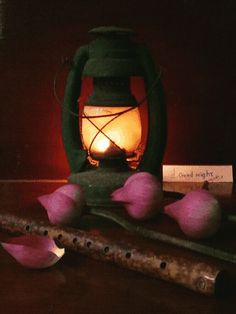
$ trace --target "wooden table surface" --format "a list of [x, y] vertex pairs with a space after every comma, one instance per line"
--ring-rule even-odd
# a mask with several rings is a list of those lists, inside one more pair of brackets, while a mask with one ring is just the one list
[[[217, 261], [217, 263], [229, 271], [232, 285], [229, 290], [218, 297], [210, 297], [196, 293], [183, 287], [157, 279], [107, 263], [94, 260], [88, 257], [68, 251], [58, 263], [50, 268], [42, 270], [33, 270], [22, 267], [0, 246], [0, 313], [19, 313], [24, 314], [31, 313], [35, 314], [60, 313], [85, 313], [89, 314], [99, 313], [103, 314], [120, 313], [136, 314], [141, 313], [205, 313], [209, 314], [223, 313], [236, 313], [235, 291], [234, 287], [235, 265]], [[21, 216], [29, 215], [37, 219], [46, 219], [46, 215], [36, 198], [40, 195], [51, 192], [66, 182], [62, 181], [12, 181], [0, 181], [0, 198], [1, 210], [12, 212], [16, 212]], [[235, 243], [236, 233], [232, 225], [221, 229], [219, 234], [212, 241], [222, 249], [236, 249]], [[157, 220], [159, 230], [182, 237], [181, 233], [174, 222], [165, 217]], [[226, 211], [235, 211], [235, 191], [232, 195], [222, 197], [223, 207]], [[110, 232], [121, 234], [125, 238], [128, 234], [112, 224]], [[181, 255], [194, 256], [194, 253], [181, 250], [183, 249], [169, 248]], [[133, 240], [149, 247], [149, 241], [137, 237]], [[3, 240], [11, 235], [1, 232], [0, 239]], [[164, 245], [157, 242], [155, 245]], [[205, 261], [205, 257], [200, 257]], [[212, 263], [216, 261], [210, 259]]]

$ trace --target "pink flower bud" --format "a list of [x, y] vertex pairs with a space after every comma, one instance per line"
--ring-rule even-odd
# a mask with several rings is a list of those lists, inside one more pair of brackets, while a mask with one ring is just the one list
[[25, 235], [27, 236], [22, 236], [9, 239], [8, 242], [1, 243], [2, 247], [11, 255], [22, 265], [26, 267], [40, 269], [49, 267], [55, 264], [63, 256], [65, 252], [65, 248], [58, 248], [53, 240], [49, 238], [33, 235]]
[[188, 193], [180, 200], [179, 200], [164, 207], [164, 212], [177, 221], [182, 231], [189, 237], [197, 239], [201, 239], [209, 237], [215, 234], [218, 230], [221, 224], [221, 210], [220, 205], [216, 198], [212, 194], [206, 190], [201, 189], [199, 190], [195, 190]]
[[162, 207], [163, 195], [162, 188], [161, 184], [156, 177], [147, 172], [138, 172], [128, 178], [123, 186], [112, 193], [112, 200], [119, 202], [122, 202], [130, 216], [136, 219], [144, 220], [152, 217], [161, 211]]
[[48, 194], [38, 197], [38, 200], [41, 204], [46, 210], [50, 221], [52, 224], [67, 225], [71, 224], [75, 224], [81, 216], [82, 213], [86, 205], [85, 198], [84, 194], [80, 186], [75, 184], [68, 184], [59, 188], [52, 193]]

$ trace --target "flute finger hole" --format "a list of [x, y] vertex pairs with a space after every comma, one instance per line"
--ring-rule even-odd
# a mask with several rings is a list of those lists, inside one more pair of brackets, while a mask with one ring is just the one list
[[126, 255], [125, 255], [127, 259], [131, 258], [131, 253], [129, 252], [127, 252]]
[[43, 235], [46, 236], [48, 235], [48, 230], [44, 230]]
[[29, 231], [30, 230], [30, 226], [28, 225], [26, 225], [25, 228], [26, 231]]
[[61, 235], [63, 234], [59, 234], [57, 237], [58, 240], [61, 240], [63, 236]]
[[75, 244], [77, 243], [78, 239], [76, 238], [74, 238], [72, 242]]
[[104, 252], [107, 253], [109, 252], [109, 247], [107, 245], [104, 249]]
[[88, 241], [87, 244], [86, 244], [88, 248], [91, 247], [92, 242], [90, 241]]
[[164, 270], [166, 268], [167, 264], [165, 261], [161, 261], [160, 264], [160, 268]]

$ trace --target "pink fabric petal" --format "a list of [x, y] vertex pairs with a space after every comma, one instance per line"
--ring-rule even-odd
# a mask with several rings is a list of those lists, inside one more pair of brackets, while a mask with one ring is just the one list
[[159, 213], [162, 209], [163, 205], [163, 195], [162, 188], [161, 184], [156, 177], [147, 172], [137, 172], [129, 177], [126, 181], [123, 187], [118, 189], [113, 192], [111, 196], [112, 200], [116, 201], [123, 202], [128, 214], [135, 219], [143, 220], [148, 219], [154, 216]]
[[[128, 179], [126, 180], [124, 185], [130, 184], [134, 181], [141, 180], [141, 182], [148, 181], [152, 181], [154, 177], [153, 175], [147, 172], [137, 172], [128, 177]], [[156, 181], [156, 178], [155, 179]]]
[[69, 225], [76, 224], [86, 206], [85, 197], [83, 192], [80, 186], [75, 184], [68, 184], [59, 188], [52, 193], [40, 196], [38, 200], [41, 204], [46, 210], [50, 221], [53, 224], [65, 225]]
[[2, 247], [22, 265], [26, 267], [40, 269], [49, 267], [55, 264], [65, 253], [65, 249], [58, 248], [53, 240], [49, 238], [35, 235], [25, 235], [27, 236], [22, 236], [9, 239], [6, 243], [1, 243]]
[[76, 184], [67, 184], [62, 186], [56, 190], [55, 191], [63, 194], [71, 198], [76, 204], [80, 204], [80, 206], [85, 206], [85, 196], [83, 191], [80, 185]]
[[221, 209], [220, 205], [218, 201], [209, 191], [203, 190], [193, 190], [185, 195], [182, 199], [172, 203], [165, 206], [164, 212], [171, 217], [176, 220], [180, 227], [183, 232], [188, 236], [192, 238], [198, 239], [202, 239], [207, 238], [213, 236], [217, 232], [220, 227], [221, 223]]
[[112, 200], [119, 202], [125, 202], [125, 198], [123, 194], [123, 192], [124, 188], [122, 187], [120, 188], [119, 188], [113, 192], [111, 196]]
[[53, 193], [45, 195], [38, 197], [39, 202], [44, 206], [47, 211], [48, 217], [51, 223], [54, 224], [68, 224], [72, 222], [74, 218], [81, 215], [81, 210], [77, 207], [75, 202], [69, 197], [64, 194], [55, 191]]

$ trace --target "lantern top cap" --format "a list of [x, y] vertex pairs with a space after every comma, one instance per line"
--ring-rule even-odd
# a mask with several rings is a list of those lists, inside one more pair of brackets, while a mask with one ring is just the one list
[[100, 26], [102, 27], [97, 27], [90, 30], [89, 33], [101, 35], [131, 35], [135, 34], [135, 33], [132, 29], [116, 27], [117, 26]]

